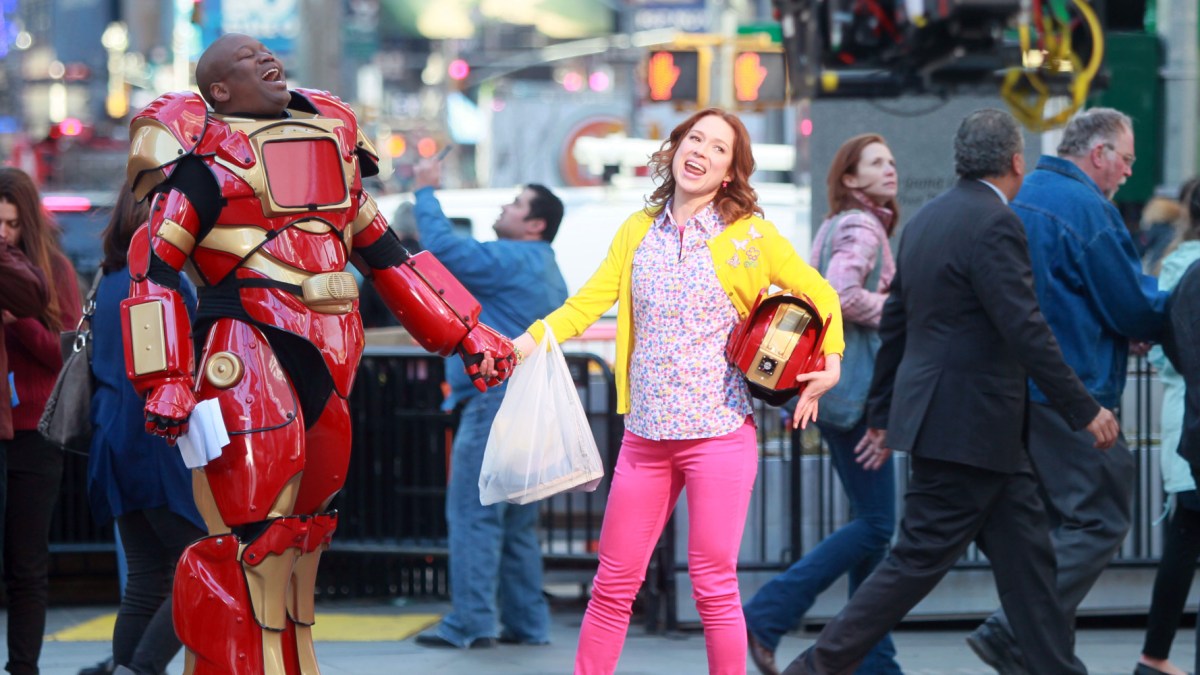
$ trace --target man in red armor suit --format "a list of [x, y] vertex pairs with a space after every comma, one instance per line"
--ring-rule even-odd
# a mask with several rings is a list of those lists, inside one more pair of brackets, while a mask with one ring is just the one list
[[[329, 504], [345, 481], [351, 442], [347, 402], [364, 342], [355, 280], [344, 268], [352, 261], [422, 347], [443, 355], [460, 353], [480, 390], [506, 379], [513, 363], [511, 342], [478, 321], [479, 303], [426, 252], [410, 257], [362, 187], [362, 178], [377, 173], [376, 154], [349, 107], [327, 92], [287, 89], [282, 64], [254, 37], [232, 34], [221, 37], [202, 54], [195, 73], [202, 94], [172, 93], [161, 96], [133, 119], [128, 173], [137, 197], [152, 197], [150, 221], [135, 237], [129, 253], [133, 292], [122, 305], [128, 376], [146, 399], [147, 430], [173, 441], [184, 433], [197, 401], [217, 400], [230, 440], [218, 457], [194, 473], [194, 493], [211, 535], [188, 547], [176, 571], [173, 602], [175, 628], [186, 649], [187, 674], [318, 674], [311, 633], [316, 565], [337, 524]], [[179, 271], [190, 259], [199, 281], [200, 304], [192, 327], [177, 289]]]

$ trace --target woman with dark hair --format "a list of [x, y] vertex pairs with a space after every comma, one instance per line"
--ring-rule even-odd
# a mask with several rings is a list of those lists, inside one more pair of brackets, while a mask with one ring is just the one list
[[[704, 627], [710, 674], [742, 674], [746, 664], [746, 639], [737, 578], [737, 558], [758, 460], [756, 431], [748, 389], [742, 374], [723, 354], [732, 331], [762, 291], [772, 285], [811, 297], [821, 315], [831, 317], [824, 342], [825, 369], [798, 376], [797, 383], [806, 384], [792, 422], [801, 427], [816, 418], [818, 399], [838, 381], [842, 348], [841, 314], [835, 292], [762, 215], [749, 179], [754, 167], [749, 135], [737, 116], [714, 108], [695, 113], [673, 130], [649, 164], [658, 184], [646, 206], [623, 223], [599, 269], [577, 294], [545, 319], [559, 342], [579, 334], [617, 302], [618, 312], [616, 375], [619, 413], [626, 414], [622, 446], [613, 474], [599, 546], [599, 567], [580, 634], [574, 672], [587, 675], [615, 672], [628, 627], [632, 602], [643, 580], [652, 551], [683, 487], [687, 487], [689, 540], [688, 567], [697, 606]], [[540, 321], [514, 342], [518, 354], [530, 352], [545, 333]]]
[[[1192, 584], [1200, 551], [1200, 496], [1189, 464], [1178, 452], [1183, 433], [1186, 386], [1184, 377], [1167, 358], [1161, 346], [1155, 346], [1147, 357], [1158, 371], [1163, 385], [1160, 464], [1164, 491], [1167, 496], [1167, 518], [1164, 524], [1163, 549], [1153, 587], [1143, 648], [1135, 670], [1136, 675], [1184, 675], [1185, 670], [1173, 664], [1168, 658]], [[1193, 178], [1184, 184], [1180, 196], [1184, 214], [1176, 225], [1176, 234], [1161, 263], [1159, 274], [1159, 290], [1174, 289], [1185, 273], [1200, 257], [1200, 180]], [[1200, 651], [1193, 667], [1200, 670]], [[1200, 646], [1200, 627], [1196, 642]]]
[[[126, 254], [135, 231], [147, 219], [146, 203], [137, 203], [127, 185], [120, 192], [109, 223], [103, 233], [103, 274], [95, 298], [96, 308], [92, 321], [95, 388], [92, 399], [92, 419], [95, 429], [89, 456], [89, 495], [94, 519], [103, 524], [115, 518], [128, 568], [127, 581], [113, 633], [112, 647], [116, 673], [160, 674], [182, 647], [172, 626], [171, 592], [176, 562], [186, 546], [205, 535], [204, 523], [192, 498], [191, 477], [177, 449], [168, 446], [163, 438], [145, 433], [144, 402], [126, 378], [121, 324], [120, 304], [128, 296], [130, 284]], [[181, 289], [190, 312], [195, 310], [195, 290], [181, 274]]]
[[8, 599], [8, 673], [36, 675], [43, 641], [48, 592], [49, 530], [63, 470], [63, 450], [43, 437], [36, 428], [62, 365], [59, 332], [76, 326], [82, 310], [75, 271], [59, 247], [56, 228], [43, 209], [40, 194], [28, 175], [16, 168], [0, 167], [0, 235], [9, 245], [19, 249], [46, 278], [48, 299], [37, 316], [18, 319], [4, 312], [5, 347], [17, 404], [12, 409], [14, 438], [2, 444], [7, 464], [3, 558], [4, 578]]
[[[869, 468], [856, 461], [854, 449], [866, 432], [865, 403], [873, 372], [874, 356], [879, 347], [878, 326], [896, 266], [887, 240], [898, 217], [897, 195], [898, 186], [895, 162], [884, 138], [876, 134], [863, 134], [847, 140], [835, 154], [826, 179], [830, 212], [815, 236], [810, 263], [817, 267], [838, 293], [845, 325], [846, 359], [840, 381], [822, 400], [821, 416], [816, 423], [829, 450], [831, 461], [849, 500], [852, 520], [832, 533], [788, 569], [763, 586], [745, 608], [750, 654], [758, 669], [768, 675], [778, 674], [774, 654], [782, 635], [796, 627], [821, 593], [844, 574], [848, 574], [850, 595], [883, 558], [895, 527], [895, 488], [892, 458]], [[856, 672], [874, 675], [900, 673], [892, 640], [888, 635], [870, 652]]]

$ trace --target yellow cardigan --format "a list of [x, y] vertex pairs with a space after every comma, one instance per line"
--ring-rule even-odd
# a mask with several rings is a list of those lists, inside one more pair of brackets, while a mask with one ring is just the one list
[[[793, 247], [770, 222], [756, 216], [750, 216], [740, 220], [706, 242], [710, 250], [718, 280], [741, 318], [745, 318], [761, 290], [774, 285], [793, 292], [806, 294], [816, 305], [821, 314], [832, 316], [823, 344], [824, 354], [842, 354], [844, 347], [840, 302], [836, 292], [828, 282], [799, 256]], [[619, 414], [628, 413], [630, 408], [628, 375], [634, 342], [631, 279], [634, 254], [653, 222], [653, 217], [639, 210], [623, 223], [613, 240], [606, 258], [585, 285], [561, 307], [544, 318], [560, 342], [582, 333], [617, 301], [618, 305], [615, 374]], [[527, 330], [536, 341], [541, 342], [544, 331], [539, 321]]]

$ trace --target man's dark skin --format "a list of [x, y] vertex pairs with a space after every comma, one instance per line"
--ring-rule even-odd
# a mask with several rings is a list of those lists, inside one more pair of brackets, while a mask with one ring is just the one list
[[248, 35], [232, 33], [218, 38], [202, 55], [196, 67], [196, 80], [202, 96], [218, 114], [236, 114], [257, 117], [281, 117], [292, 97], [286, 83], [284, 67], [260, 41]]

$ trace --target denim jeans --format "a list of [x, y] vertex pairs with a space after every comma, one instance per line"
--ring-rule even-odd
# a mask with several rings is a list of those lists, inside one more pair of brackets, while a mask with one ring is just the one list
[[537, 528], [539, 504], [517, 505], [503, 502], [487, 506], [481, 506], [478, 485], [484, 451], [492, 423], [504, 395], [504, 388], [474, 395], [465, 403], [453, 445], [446, 508], [449, 531], [449, 560], [452, 609], [437, 629], [437, 635], [463, 648], [480, 637], [497, 637], [497, 623], [502, 637], [523, 643], [542, 644], [549, 642], [549, 610], [542, 589], [542, 556]]
[[[892, 458], [877, 470], [865, 470], [854, 460], [854, 447], [866, 432], [865, 420], [849, 431], [841, 431], [817, 423], [829, 448], [833, 465], [850, 502], [852, 520], [828, 536], [788, 569], [764, 585], [744, 608], [748, 629], [765, 648], [775, 651], [782, 635], [797, 626], [819, 595], [843, 574], [848, 574], [850, 596], [883, 558], [895, 527], [895, 478]], [[872, 649], [856, 671], [865, 675], [902, 673], [895, 660], [895, 648], [889, 634]]]

